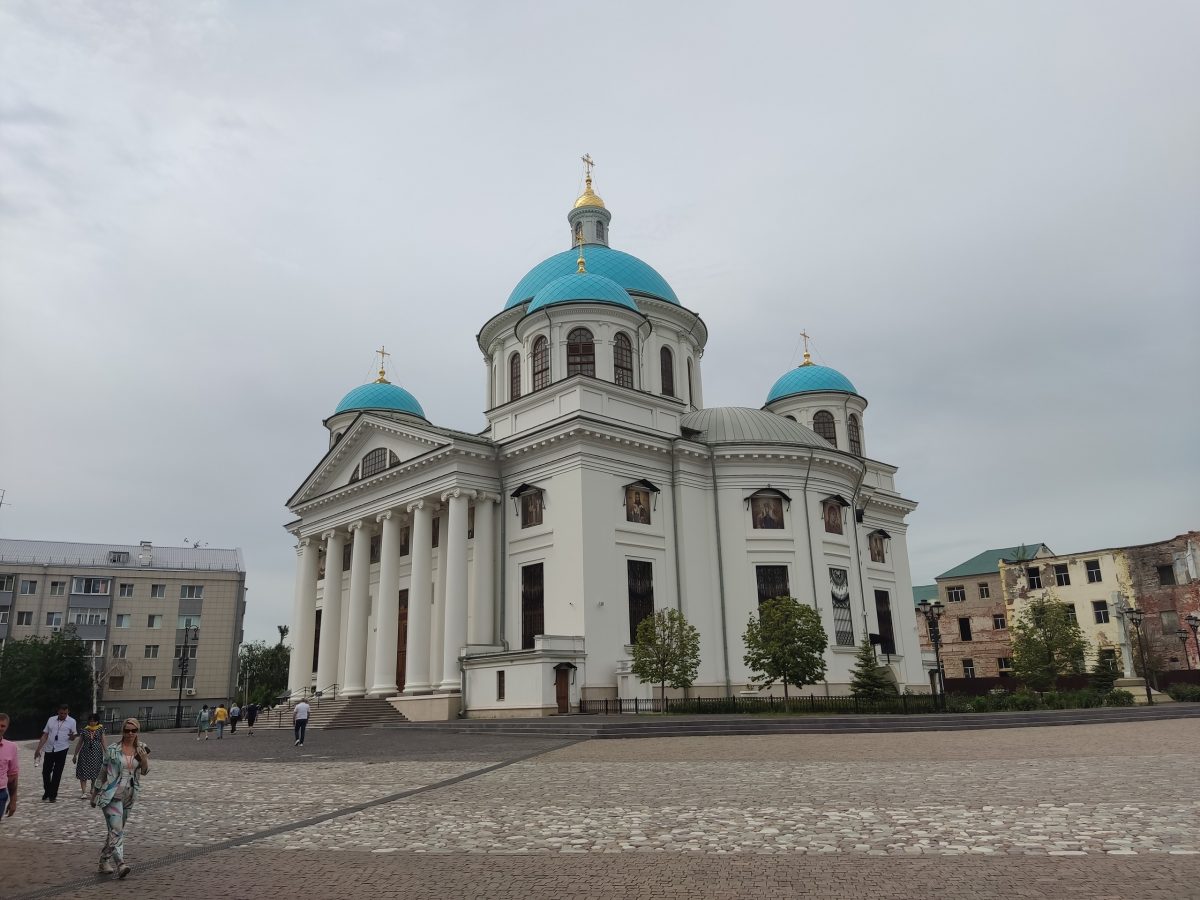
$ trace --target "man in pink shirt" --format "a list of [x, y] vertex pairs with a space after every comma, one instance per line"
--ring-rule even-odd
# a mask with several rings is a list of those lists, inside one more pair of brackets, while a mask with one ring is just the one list
[[19, 766], [17, 744], [3, 739], [9, 724], [9, 715], [0, 712], [0, 817], [13, 815], [16, 809]]

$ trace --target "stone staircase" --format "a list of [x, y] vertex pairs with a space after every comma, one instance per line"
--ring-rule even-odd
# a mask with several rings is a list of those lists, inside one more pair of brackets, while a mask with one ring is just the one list
[[[357, 698], [353, 699], [322, 699], [311, 704], [308, 728], [359, 728], [386, 725], [405, 725], [409, 721], [386, 700], [375, 698]], [[273, 712], [260, 715], [255, 727], [292, 729], [292, 709], [288, 707], [277, 707]]]

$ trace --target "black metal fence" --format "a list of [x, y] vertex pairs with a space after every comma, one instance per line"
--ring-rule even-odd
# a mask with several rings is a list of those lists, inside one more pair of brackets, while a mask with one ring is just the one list
[[939, 712], [938, 698], [929, 694], [904, 694], [881, 700], [865, 700], [850, 696], [804, 696], [785, 699], [773, 696], [754, 697], [677, 698], [581, 700], [579, 713], [598, 715], [639, 714], [663, 713], [680, 715], [705, 714], [777, 714], [781, 715], [828, 714], [918, 714]]

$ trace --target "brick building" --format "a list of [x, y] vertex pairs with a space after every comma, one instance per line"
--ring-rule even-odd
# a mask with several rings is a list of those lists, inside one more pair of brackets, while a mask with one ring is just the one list
[[[1190, 531], [1169, 540], [1124, 548], [1134, 604], [1146, 614], [1142, 625], [1152, 668], [1158, 671], [1192, 668], [1200, 669], [1200, 661], [1193, 635], [1185, 623], [1189, 614], [1200, 615], [1200, 532]], [[1185, 639], [1181, 641], [1177, 633], [1181, 628]]]

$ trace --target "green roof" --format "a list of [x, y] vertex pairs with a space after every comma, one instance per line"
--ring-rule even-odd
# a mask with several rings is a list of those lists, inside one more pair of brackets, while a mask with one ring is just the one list
[[999, 548], [986, 551], [937, 576], [935, 580], [951, 579], [999, 573], [999, 560], [1011, 561], [1022, 559], [1031, 559], [1044, 549], [1048, 554], [1050, 549], [1041, 543], [1033, 543], [1004, 548]]
[[913, 585], [913, 594], [914, 604], [918, 604], [925, 600], [933, 601], [938, 597], [938, 587], [935, 583], [928, 585]]

